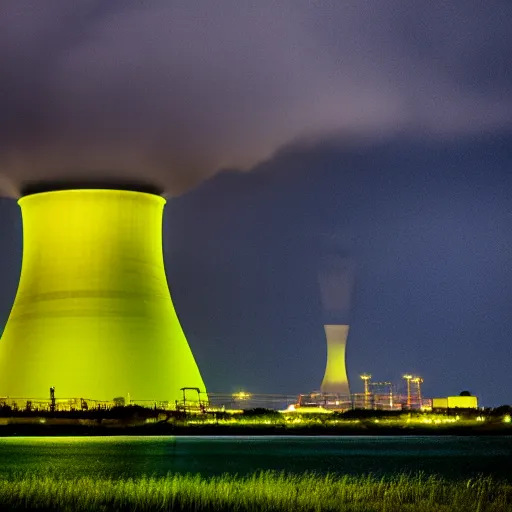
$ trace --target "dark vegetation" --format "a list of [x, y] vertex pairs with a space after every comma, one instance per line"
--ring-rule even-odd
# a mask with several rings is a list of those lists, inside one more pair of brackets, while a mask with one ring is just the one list
[[256, 408], [234, 414], [227, 411], [204, 412], [196, 411], [170, 411], [131, 405], [100, 409], [65, 411], [36, 411], [14, 410], [6, 406], [0, 408], [0, 436], [17, 435], [174, 435], [228, 435], [247, 434], [326, 435], [397, 435], [411, 434], [418, 435], [452, 434], [457, 435], [503, 435], [512, 434], [512, 407], [506, 405], [493, 409], [480, 410], [462, 409], [428, 412], [409, 412], [357, 410], [327, 414], [314, 412], [302, 413], [298, 411], [286, 414], [270, 409]]
[[293, 413], [284, 414], [274, 409], [262, 408], [245, 409], [241, 413], [233, 414], [228, 411], [214, 411], [201, 414], [196, 411], [189, 412], [168, 410], [133, 405], [83, 410], [75, 410], [61, 411], [14, 409], [7, 405], [2, 405], [0, 409], [0, 418], [36, 418], [103, 419], [135, 419], [158, 418], [165, 416], [166, 420], [173, 419], [181, 420], [202, 418], [207, 419], [215, 418], [221, 420], [237, 418], [242, 419], [265, 419], [273, 421], [282, 420], [285, 416], [290, 417], [294, 416], [302, 418], [322, 419], [326, 421], [335, 420], [399, 419], [406, 417], [428, 417], [436, 414], [451, 417], [457, 416], [469, 420], [479, 418], [492, 419], [501, 418], [506, 415], [512, 415], [512, 405], [503, 405], [495, 408], [477, 409], [460, 409], [438, 410], [433, 412], [372, 410], [356, 409], [343, 412], [334, 412], [330, 414], [310, 412], [301, 414], [299, 410]]

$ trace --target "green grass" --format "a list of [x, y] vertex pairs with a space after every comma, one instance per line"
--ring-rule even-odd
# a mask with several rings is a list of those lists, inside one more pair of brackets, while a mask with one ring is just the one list
[[1, 510], [22, 509], [43, 509], [91, 511], [130, 510], [146, 511], [161, 510], [194, 511], [256, 511], [260, 512], [287, 511], [293, 512], [312, 511], [392, 512], [409, 511], [433, 512], [454, 511], [503, 512], [512, 510], [512, 485], [483, 477], [454, 483], [435, 476], [418, 475], [414, 476], [398, 475], [393, 478], [321, 476], [309, 474], [298, 476], [267, 472], [247, 477], [223, 476], [210, 478], [188, 475], [172, 475], [162, 478], [117, 479], [84, 477], [69, 479], [54, 476], [26, 475], [0, 480], [0, 506]]

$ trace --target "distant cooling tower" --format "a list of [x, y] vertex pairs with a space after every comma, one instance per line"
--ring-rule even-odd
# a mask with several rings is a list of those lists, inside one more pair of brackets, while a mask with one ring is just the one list
[[327, 361], [325, 373], [320, 390], [324, 393], [349, 394], [349, 385], [347, 375], [345, 357], [346, 345], [349, 329], [348, 325], [324, 325], [327, 342]]
[[130, 394], [132, 399], [171, 401], [180, 398], [180, 387], [196, 387], [205, 392], [205, 386], [174, 309], [166, 280], [162, 250], [162, 219], [165, 200], [157, 195], [132, 191], [87, 189], [36, 193], [19, 199], [23, 220], [24, 244], [21, 277], [14, 305], [0, 343], [0, 396], [36, 398], [48, 396], [49, 388], [54, 385], [58, 397], [106, 400]]
[[327, 360], [325, 374], [320, 390], [325, 393], [350, 394], [346, 365], [346, 347], [349, 330], [352, 291], [354, 283], [354, 263], [350, 258], [333, 252], [325, 257], [318, 277], [324, 318], [324, 327], [327, 343]]

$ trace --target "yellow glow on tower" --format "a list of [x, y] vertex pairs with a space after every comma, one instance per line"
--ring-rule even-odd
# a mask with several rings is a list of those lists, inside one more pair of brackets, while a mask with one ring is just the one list
[[350, 394], [347, 375], [345, 357], [346, 345], [349, 329], [349, 325], [324, 325], [327, 342], [327, 360], [325, 374], [321, 386], [322, 393]]
[[23, 261], [20, 282], [14, 305], [0, 343], [0, 396], [36, 398], [47, 397], [50, 386], [55, 386], [57, 397], [80, 397], [105, 400], [130, 394], [132, 400], [180, 400], [180, 388], [187, 386], [206, 389], [175, 312], [167, 284], [162, 253], [162, 217], [165, 200], [158, 195], [116, 190], [68, 190], [30, 195], [19, 200], [23, 219]]

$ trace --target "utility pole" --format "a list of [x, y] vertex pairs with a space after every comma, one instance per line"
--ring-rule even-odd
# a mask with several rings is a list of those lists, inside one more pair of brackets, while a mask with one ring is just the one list
[[53, 412], [55, 411], [55, 403], [56, 405], [55, 396], [55, 387], [53, 386], [51, 387], [50, 388], [50, 411]]

